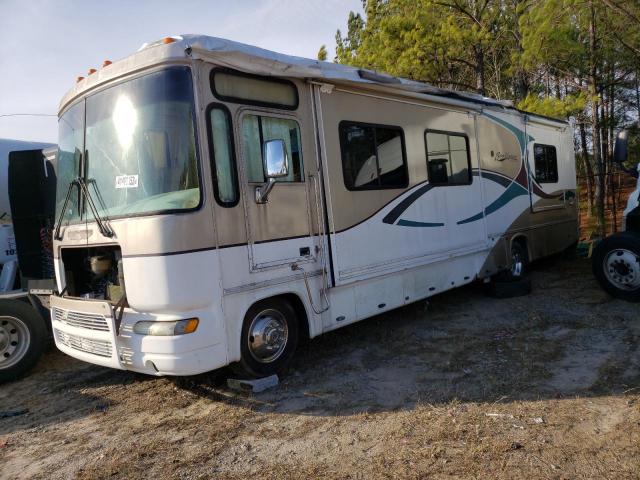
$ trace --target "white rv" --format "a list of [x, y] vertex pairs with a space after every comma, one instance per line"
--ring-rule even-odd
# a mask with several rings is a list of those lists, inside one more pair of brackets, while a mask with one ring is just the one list
[[77, 83], [61, 100], [58, 172], [58, 221], [53, 244], [59, 295], [51, 299], [53, 330], [57, 346], [69, 355], [95, 364], [158, 375], [192, 375], [234, 363], [252, 376], [264, 376], [281, 370], [290, 360], [299, 341], [509, 269], [516, 275], [524, 263], [565, 249], [578, 240], [575, 172], [572, 130], [567, 123], [520, 112], [507, 103], [345, 66], [288, 56], [217, 38], [185, 34], [144, 45], [136, 54], [102, 68]]

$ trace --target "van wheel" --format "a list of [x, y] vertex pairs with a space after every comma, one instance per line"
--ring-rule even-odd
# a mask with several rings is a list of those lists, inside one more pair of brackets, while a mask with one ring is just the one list
[[46, 339], [48, 334], [44, 319], [39, 314], [30, 304], [15, 300], [1, 300], [0, 305], [0, 383], [16, 380], [26, 373], [36, 364], [44, 349]]
[[629, 232], [622, 232], [608, 237], [599, 243], [592, 256], [592, 266], [594, 274], [603, 289], [616, 298], [634, 302], [640, 301], [640, 236]]
[[275, 298], [254, 304], [246, 314], [244, 319], [241, 338], [241, 359], [235, 370], [242, 374], [257, 378], [264, 377], [284, 372], [289, 364], [294, 354], [298, 343], [299, 335], [298, 320], [294, 309], [289, 302], [279, 298]]
[[516, 241], [511, 244], [511, 267], [505, 274], [505, 280], [510, 280], [517, 281], [523, 279], [528, 268], [528, 252], [521, 242]]

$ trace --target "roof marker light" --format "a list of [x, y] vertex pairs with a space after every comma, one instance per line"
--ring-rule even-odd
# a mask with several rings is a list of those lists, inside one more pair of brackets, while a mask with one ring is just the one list
[[94, 68], [90, 68], [88, 71], [88, 75], [90, 75], [96, 72], [96, 69]]
[[110, 65], [113, 63], [109, 60], [104, 60], [103, 65], [101, 66], [105, 67]]
[[162, 41], [163, 44], [168, 44], [172, 43], [176, 41], [176, 39], [172, 37], [164, 37]]
[[85, 77], [81, 76], [78, 76], [76, 79], [76, 83], [78, 83], [83, 80], [84, 80]]

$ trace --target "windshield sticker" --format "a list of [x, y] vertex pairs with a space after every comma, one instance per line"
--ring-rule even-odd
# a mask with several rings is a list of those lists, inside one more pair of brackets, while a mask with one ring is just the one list
[[138, 188], [138, 175], [121, 175], [115, 177], [115, 189], [128, 188]]

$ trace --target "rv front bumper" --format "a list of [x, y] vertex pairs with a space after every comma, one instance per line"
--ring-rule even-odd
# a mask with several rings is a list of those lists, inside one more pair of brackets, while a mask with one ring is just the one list
[[[107, 367], [138, 372], [153, 375], [194, 375], [219, 368], [227, 364], [226, 348], [222, 342], [212, 345], [202, 345], [203, 336], [206, 332], [206, 327], [191, 334], [174, 336], [163, 336], [141, 335], [133, 332], [133, 326], [139, 321], [174, 321], [181, 318], [173, 315], [152, 315], [140, 313], [128, 308], [124, 310], [120, 330], [116, 332], [115, 321], [111, 305], [107, 301], [78, 299], [51, 296], [51, 315], [54, 338], [57, 348], [69, 355], [80, 360]], [[201, 325], [206, 322], [206, 312], [202, 313]]]

